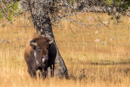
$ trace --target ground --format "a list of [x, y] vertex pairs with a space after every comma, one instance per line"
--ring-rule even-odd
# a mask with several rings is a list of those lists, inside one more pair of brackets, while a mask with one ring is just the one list
[[[54, 23], [53, 30], [58, 47], [65, 62], [68, 69], [69, 74], [70, 78], [69, 80], [56, 78], [47, 78], [46, 80], [38, 79], [31, 79], [27, 71], [27, 67], [23, 56], [25, 47], [34, 30], [33, 26], [28, 20], [23, 18], [23, 16], [17, 17], [13, 24], [8, 24], [4, 27], [0, 26], [0, 71], [0, 83], [1, 87], [44, 87], [99, 87], [129, 87], [130, 83], [130, 24], [130, 18], [128, 17], [122, 16], [119, 23], [106, 14], [102, 13], [83, 13], [76, 16], [70, 17], [68, 18], [72, 20], [76, 19], [79, 22], [74, 22], [63, 19], [58, 23]], [[3, 24], [4, 20], [1, 20], [0, 22]]]

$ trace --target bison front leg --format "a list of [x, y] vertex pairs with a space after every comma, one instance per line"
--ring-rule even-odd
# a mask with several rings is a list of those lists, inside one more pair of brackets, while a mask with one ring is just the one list
[[46, 69], [46, 71], [44, 70], [39, 72], [39, 76], [41, 79], [41, 76], [44, 80], [47, 76], [48, 72]]
[[42, 72], [42, 76], [44, 80], [47, 76], [48, 72], [47, 70], [43, 70]]
[[38, 74], [39, 74], [39, 78], [41, 78], [45, 79], [47, 75], [47, 71], [41, 70], [40, 71]]
[[43, 73], [41, 69], [40, 72], [38, 73], [39, 75], [40, 80], [43, 76]]

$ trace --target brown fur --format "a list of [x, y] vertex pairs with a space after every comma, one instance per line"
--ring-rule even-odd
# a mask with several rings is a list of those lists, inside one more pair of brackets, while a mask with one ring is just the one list
[[[43, 77], [45, 78], [48, 72], [47, 71], [48, 67], [52, 68], [51, 69], [51, 74], [53, 77], [54, 73], [54, 66], [56, 55], [56, 48], [54, 44], [55, 43], [49, 44], [50, 39], [49, 41], [49, 38], [45, 37], [46, 36], [42, 36], [35, 34], [33, 34], [33, 36], [30, 42], [31, 44], [32, 42], [38, 44], [35, 46], [34, 44], [34, 46], [29, 44], [26, 46], [25, 51], [24, 57], [28, 67], [28, 71], [31, 77], [36, 77], [36, 71], [38, 70], [42, 71], [40, 72], [42, 76]], [[35, 51], [37, 55], [35, 58], [34, 54], [34, 50]], [[44, 59], [46, 59], [45, 61], [41, 61]], [[37, 59], [38, 63], [37, 65], [36, 61]], [[39, 50], [40, 47], [40, 52]]]

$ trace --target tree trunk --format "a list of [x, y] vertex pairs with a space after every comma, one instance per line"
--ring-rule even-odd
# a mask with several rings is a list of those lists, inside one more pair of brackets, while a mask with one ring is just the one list
[[[34, 26], [37, 32], [38, 33], [46, 35], [49, 35], [54, 41], [55, 45], [57, 49], [57, 55], [55, 63], [58, 67], [59, 68], [55, 69], [55, 72], [59, 72], [58, 73], [57, 75], [61, 77], [62, 77], [66, 76], [64, 77], [68, 78], [68, 71], [64, 62], [63, 58], [61, 56], [57, 46], [55, 40], [52, 29], [52, 26], [48, 12], [49, 10], [48, 5], [49, 7], [49, 2], [46, 1], [48, 0], [26, 0], [28, 1], [28, 5], [32, 18], [32, 20], [34, 24]], [[52, 1], [54, 0], [50, 0]]]

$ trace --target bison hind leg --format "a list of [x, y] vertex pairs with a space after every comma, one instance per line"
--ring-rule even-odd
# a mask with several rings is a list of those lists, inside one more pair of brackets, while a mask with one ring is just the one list
[[41, 80], [41, 78], [45, 79], [47, 77], [47, 73], [49, 72], [42, 70], [38, 70], [38, 75]]
[[51, 71], [51, 77], [54, 77], [54, 71], [55, 67], [53, 63], [50, 67]]

